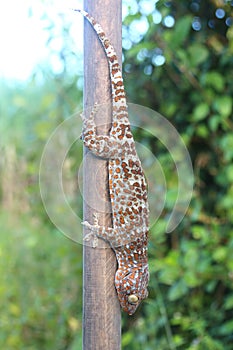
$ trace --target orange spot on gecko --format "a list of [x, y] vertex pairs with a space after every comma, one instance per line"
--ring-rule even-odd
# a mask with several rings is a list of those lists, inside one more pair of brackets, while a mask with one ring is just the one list
[[117, 59], [116, 55], [111, 56], [113, 57], [109, 57], [109, 61], [112, 62], [116, 61]]
[[124, 224], [125, 222], [124, 217], [121, 216], [120, 219], [121, 224]]
[[114, 99], [115, 102], [117, 102], [121, 100], [123, 98], [125, 98], [125, 96], [119, 95], [121, 96], [116, 96]]

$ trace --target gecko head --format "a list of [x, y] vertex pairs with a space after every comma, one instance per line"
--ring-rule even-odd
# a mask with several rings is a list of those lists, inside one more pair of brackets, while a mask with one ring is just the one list
[[128, 267], [127, 269], [123, 269], [119, 268], [116, 273], [115, 280], [115, 285], [117, 290], [118, 296], [122, 309], [130, 315], [134, 313], [143, 299], [145, 299], [148, 295], [147, 287], [149, 278], [148, 265], [146, 265], [139, 267]]

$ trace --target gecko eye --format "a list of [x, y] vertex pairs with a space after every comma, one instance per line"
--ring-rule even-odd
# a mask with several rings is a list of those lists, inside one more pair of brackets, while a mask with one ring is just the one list
[[137, 303], [139, 299], [137, 295], [131, 294], [133, 295], [129, 295], [128, 300], [129, 303], [132, 304], [136, 304]]

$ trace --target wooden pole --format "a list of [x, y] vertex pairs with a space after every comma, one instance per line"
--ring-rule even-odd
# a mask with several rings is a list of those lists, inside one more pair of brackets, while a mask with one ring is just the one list
[[[84, 268], [83, 277], [83, 350], [121, 350], [121, 312], [114, 285], [114, 278], [116, 270], [116, 259], [114, 253], [104, 241], [98, 239], [98, 248], [93, 248], [84, 244], [83, 255], [83, 264]], [[110, 89], [109, 70], [107, 60], [102, 46], [90, 24], [85, 19], [84, 30], [84, 108], [91, 108], [95, 103], [102, 104], [110, 103]], [[98, 211], [99, 224], [105, 226], [111, 226], [111, 215], [107, 213], [109, 206], [108, 175], [107, 161], [93, 156], [90, 152], [84, 149], [84, 219], [93, 224], [93, 214]], [[119, 58], [121, 61], [121, 39], [122, 7], [121, 1], [111, 0], [102, 0], [92, 1], [84, 0], [84, 9], [94, 17], [102, 26], [115, 48]], [[108, 128], [104, 126], [99, 126], [96, 131], [100, 134], [108, 134]], [[109, 115], [102, 113], [105, 119], [100, 122], [111, 123]], [[99, 114], [96, 117], [98, 123]]]

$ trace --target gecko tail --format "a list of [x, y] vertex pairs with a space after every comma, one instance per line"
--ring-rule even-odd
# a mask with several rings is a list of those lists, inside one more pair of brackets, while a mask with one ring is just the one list
[[85, 16], [89, 14], [85, 11], [81, 9], [77, 8], [71, 8], [71, 10], [78, 12], [79, 12], [83, 15]]
[[114, 48], [105, 34], [101, 26], [90, 14], [85, 11], [81, 9], [73, 9], [73, 10], [82, 14], [89, 22], [93, 28], [97, 35], [103, 47], [108, 60], [110, 72], [110, 77], [112, 85], [112, 93], [113, 107], [116, 107], [118, 109], [123, 107], [127, 108], [124, 85], [121, 71], [118, 59]]
[[100, 24], [87, 12], [83, 10], [78, 8], [79, 9], [73, 9], [73, 10], [82, 14], [89, 22], [92, 26], [97, 35], [103, 46], [110, 65], [113, 66], [115, 63], [119, 68], [119, 64], [116, 53], [114, 48], [105, 34]]

